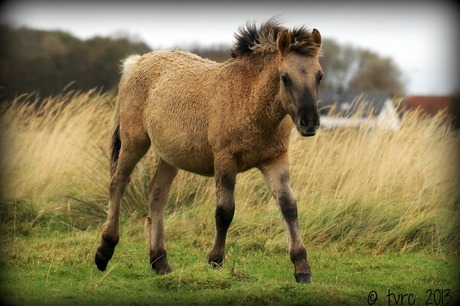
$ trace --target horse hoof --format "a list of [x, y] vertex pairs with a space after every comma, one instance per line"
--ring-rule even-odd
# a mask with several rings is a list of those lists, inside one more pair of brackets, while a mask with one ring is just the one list
[[171, 268], [168, 264], [160, 266], [161, 265], [153, 265], [152, 263], [152, 270], [154, 270], [157, 275], [164, 275], [172, 272], [172, 270]]
[[151, 268], [157, 273], [155, 274], [161, 275], [166, 274], [172, 272], [172, 270], [168, 263], [166, 251], [162, 250], [160, 251], [156, 251], [158, 252], [152, 251], [150, 253], [150, 262]]
[[108, 264], [108, 260], [106, 260], [100, 256], [98, 255], [100, 254], [96, 253], [95, 258], [95, 263], [100, 271], [105, 271]]
[[160, 258], [159, 259], [153, 260], [151, 260], [151, 266], [152, 270], [154, 270], [157, 275], [163, 275], [172, 272], [172, 270], [167, 261], [165, 260], [167, 259]]
[[223, 262], [217, 263], [219, 262], [211, 262], [209, 263], [213, 269], [222, 268], [223, 268]]
[[223, 268], [224, 263], [224, 259], [222, 257], [218, 256], [219, 257], [214, 257], [213, 259], [209, 259], [209, 261], [208, 261], [212, 268]]
[[296, 277], [295, 278], [297, 283], [310, 283], [312, 282], [312, 278], [311, 274], [298, 274], [294, 276]]
[[118, 238], [111, 240], [113, 239], [104, 238], [103, 236], [101, 243], [96, 252], [95, 258], [95, 262], [97, 266], [100, 271], [105, 271], [106, 268], [108, 264], [114, 253], [115, 246], [117, 245], [119, 239]]

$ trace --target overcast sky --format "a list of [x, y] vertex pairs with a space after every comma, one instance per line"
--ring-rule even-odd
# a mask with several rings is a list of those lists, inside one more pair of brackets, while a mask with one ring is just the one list
[[112, 1], [19, 1], [9, 1], [1, 7], [1, 22], [16, 26], [24, 26], [40, 29], [60, 29], [85, 39], [96, 35], [107, 36], [122, 32], [141, 39], [154, 49], [182, 47], [198, 44], [207, 46], [232, 43], [234, 32], [248, 20], [255, 21], [263, 21], [274, 15], [282, 15], [285, 25], [290, 27], [304, 25], [310, 28], [317, 28], [324, 37], [334, 39], [340, 43], [352, 45], [372, 50], [384, 57], [391, 57], [403, 73], [403, 77], [406, 82], [406, 91], [410, 94], [429, 94], [444, 95], [460, 89], [457, 66], [459, 46], [458, 41], [458, 8], [453, 2], [435, 1], [377, 1], [290, 2], [290, 0], [271, 2], [232, 1], [224, 2], [184, 2]]

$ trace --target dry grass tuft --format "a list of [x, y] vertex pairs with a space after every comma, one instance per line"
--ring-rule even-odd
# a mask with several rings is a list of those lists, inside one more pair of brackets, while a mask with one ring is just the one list
[[[398, 132], [370, 128], [322, 130], [314, 138], [304, 138], [294, 135], [291, 141], [291, 183], [298, 200], [300, 219], [305, 241], [310, 243], [334, 245], [338, 248], [371, 248], [378, 252], [420, 249], [435, 252], [458, 249], [459, 172], [459, 133], [449, 129], [442, 114], [432, 118], [420, 118], [415, 114], [405, 114]], [[92, 222], [103, 220], [107, 201], [108, 171], [108, 143], [111, 130], [115, 96], [90, 91], [86, 92], [71, 92], [46, 99], [37, 107], [38, 99], [32, 95], [19, 96], [1, 115], [2, 181], [2, 202], [9, 203], [11, 199], [31, 199], [39, 211], [64, 212], [72, 216], [76, 224], [83, 227]], [[276, 206], [271, 198], [260, 174], [254, 170], [238, 175], [236, 192], [237, 210], [228, 238], [247, 248], [277, 249], [286, 247], [285, 232]], [[181, 172], [174, 183], [168, 205], [167, 235], [188, 239], [199, 246], [208, 244], [214, 230], [214, 184], [212, 180]], [[146, 214], [147, 190], [156, 162], [154, 153], [150, 152], [138, 165], [124, 199], [123, 208], [125, 214], [136, 212], [141, 216]]]

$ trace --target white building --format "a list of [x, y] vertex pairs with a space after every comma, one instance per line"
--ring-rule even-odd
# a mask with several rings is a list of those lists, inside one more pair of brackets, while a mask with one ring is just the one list
[[400, 123], [400, 119], [396, 108], [390, 95], [386, 93], [366, 93], [348, 92], [341, 95], [328, 92], [320, 92], [319, 99], [320, 118], [321, 128], [326, 129], [348, 127], [358, 127], [364, 125], [372, 127], [376, 127], [394, 131], [398, 130]]

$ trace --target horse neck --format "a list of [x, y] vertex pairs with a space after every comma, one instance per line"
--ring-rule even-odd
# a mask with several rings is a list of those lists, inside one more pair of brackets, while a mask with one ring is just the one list
[[287, 114], [284, 110], [278, 97], [279, 87], [279, 72], [278, 68], [279, 64], [279, 58], [277, 53], [268, 54], [255, 59], [249, 64], [251, 77], [253, 81], [249, 106], [251, 106], [251, 111], [254, 115], [254, 119], [260, 121], [259, 123], [273, 126], [278, 124]]
[[[254, 128], [263, 130], [276, 128], [287, 114], [284, 110], [278, 98], [279, 86], [279, 58], [277, 53], [271, 54], [263, 54], [231, 59], [219, 66], [220, 73], [220, 77], [216, 78], [215, 89], [223, 94], [222, 98], [228, 101], [220, 105], [219, 108], [226, 107], [230, 107], [235, 117], [245, 118], [253, 124]], [[223, 81], [226, 85], [222, 86]]]

